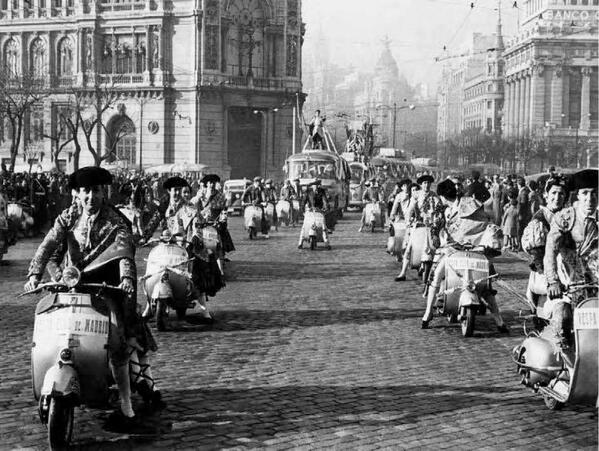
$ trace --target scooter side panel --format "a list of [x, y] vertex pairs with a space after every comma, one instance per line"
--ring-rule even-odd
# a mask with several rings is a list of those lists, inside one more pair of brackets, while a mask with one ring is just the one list
[[596, 405], [598, 397], [598, 380], [599, 375], [598, 360], [599, 351], [598, 347], [599, 341], [599, 300], [595, 298], [583, 301], [574, 311], [574, 328], [576, 339], [577, 354], [572, 375], [569, 402], [580, 404], [585, 404]]
[[[445, 277], [446, 283], [446, 290], [455, 290], [445, 295], [445, 303], [444, 314], [459, 314], [460, 297], [462, 292], [463, 279], [457, 273], [464, 275], [465, 268], [469, 266], [470, 276], [472, 280], [482, 279], [489, 275], [489, 263], [485, 256], [477, 253], [457, 251], [445, 257], [445, 261], [446, 273]], [[480, 282], [476, 289], [482, 289], [486, 287], [488, 282]], [[482, 269], [486, 267], [486, 270]]]
[[291, 204], [287, 201], [283, 200], [279, 200], [276, 205], [276, 209], [278, 220], [285, 223], [290, 221], [291, 213]]
[[83, 403], [91, 406], [105, 403], [107, 398], [109, 373], [107, 346], [110, 320], [108, 316], [103, 315], [88, 307], [68, 306], [49, 311], [36, 315], [34, 325], [32, 356], [32, 369], [34, 396], [38, 399], [40, 395], [45, 376], [49, 369], [57, 363], [60, 351], [68, 347], [72, 352], [72, 360], [81, 385], [81, 398]]
[[244, 211], [244, 216], [245, 224], [246, 228], [253, 227], [259, 230], [261, 225], [262, 212], [260, 208], [255, 206], [247, 206]]
[[[182, 275], [169, 271], [169, 276], [168, 283], [173, 300], [183, 302], [186, 306], [190, 293], [190, 279]], [[153, 296], [156, 294], [156, 290], [165, 291], [160, 290], [162, 273], [160, 273], [148, 278], [145, 282], [146, 292]]]
[[303, 225], [303, 235], [306, 240], [310, 236], [316, 234], [318, 242], [323, 242], [323, 236], [322, 232], [325, 225], [325, 220], [323, 214], [319, 212], [306, 212], [305, 215]]

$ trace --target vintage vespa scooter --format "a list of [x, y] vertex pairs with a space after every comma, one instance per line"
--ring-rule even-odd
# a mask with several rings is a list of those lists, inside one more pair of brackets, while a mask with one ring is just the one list
[[483, 292], [490, 289], [490, 280], [498, 276], [497, 274], [491, 275], [489, 261], [481, 250], [470, 246], [461, 246], [461, 250], [450, 248], [445, 249], [445, 278], [442, 282], [437, 301], [437, 312], [441, 315], [446, 316], [450, 323], [460, 322], [463, 337], [471, 337], [474, 331], [476, 315], [485, 315], [488, 306], [483, 296]]
[[247, 204], [244, 211], [245, 226], [248, 232], [248, 238], [251, 240], [256, 239], [258, 231], [261, 230], [262, 216], [262, 209], [258, 206], [250, 204]]
[[186, 311], [195, 307], [196, 304], [193, 299], [193, 288], [191, 272], [191, 265], [193, 258], [189, 258], [187, 251], [183, 246], [180, 238], [172, 235], [169, 230], [164, 230], [160, 238], [149, 240], [145, 245], [159, 244], [150, 251], [147, 259], [146, 274], [139, 279], [148, 302], [148, 306], [144, 312], [143, 317], [150, 317], [156, 312], [156, 324], [157, 330], [162, 331], [166, 330], [169, 310], [175, 310], [178, 318], [183, 321], [186, 317]]
[[309, 241], [310, 250], [315, 250], [318, 242], [324, 242], [324, 237], [323, 233], [325, 226], [325, 218], [323, 213], [317, 210], [307, 210], [304, 212], [303, 233], [304, 241]]
[[387, 253], [397, 258], [398, 263], [402, 261], [404, 250], [404, 241], [406, 233], [406, 225], [404, 219], [397, 219], [391, 223], [389, 227], [389, 234], [387, 246]]
[[71, 440], [74, 421], [74, 408], [82, 404], [94, 408], [108, 408], [109, 390], [112, 378], [108, 363], [107, 347], [110, 323], [110, 312], [106, 304], [106, 298], [123, 293], [119, 287], [97, 283], [80, 283], [82, 274], [76, 267], [66, 267], [63, 272], [61, 281], [40, 284], [35, 290], [24, 294], [31, 294], [46, 290], [51, 292], [41, 299], [36, 307], [31, 358], [32, 385], [35, 399], [39, 401], [38, 409], [41, 422], [47, 426], [50, 449], [64, 449]]
[[284, 200], [279, 200], [276, 205], [276, 209], [278, 224], [278, 226], [284, 224], [288, 227], [290, 225], [292, 216], [292, 206], [290, 201]]
[[[517, 366], [517, 370], [521, 377], [521, 383], [541, 394], [547, 407], [552, 410], [559, 410], [565, 403], [599, 406], [598, 389], [599, 366], [598, 362], [599, 350], [599, 300], [595, 297], [583, 297], [573, 310], [574, 344], [572, 348], [564, 349], [559, 343], [555, 331], [549, 325], [540, 332], [534, 330], [527, 334], [527, 338], [512, 350], [512, 357]], [[568, 293], [572, 294], [588, 288], [597, 289], [596, 285], [577, 284], [569, 286]]]
[[382, 222], [382, 213], [381, 206], [380, 202], [370, 202], [365, 205], [364, 209], [365, 221], [366, 225], [368, 226], [371, 233], [374, 233], [377, 226], [382, 228], [384, 225]]

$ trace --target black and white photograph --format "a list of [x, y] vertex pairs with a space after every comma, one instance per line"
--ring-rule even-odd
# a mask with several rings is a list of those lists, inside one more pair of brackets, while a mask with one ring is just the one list
[[0, 450], [477, 450], [598, 450], [599, 426], [599, 0], [0, 0]]

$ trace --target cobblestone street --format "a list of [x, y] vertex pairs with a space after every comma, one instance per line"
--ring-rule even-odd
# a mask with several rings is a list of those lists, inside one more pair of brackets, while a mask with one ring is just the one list
[[[478, 319], [474, 338], [462, 338], [458, 325], [449, 325], [445, 319], [435, 318], [429, 331], [419, 329], [425, 303], [414, 271], [403, 284], [392, 281], [398, 270], [397, 263], [384, 252], [387, 233], [358, 233], [358, 213], [350, 213], [339, 223], [332, 237], [333, 251], [296, 250], [298, 229], [284, 228], [271, 234], [271, 240], [248, 241], [239, 218], [230, 219], [230, 228], [237, 247], [227, 268], [228, 284], [209, 304], [218, 322], [211, 326], [190, 324], [176, 331], [154, 333], [160, 347], [153, 360], [154, 371], [168, 408], [147, 420], [156, 425], [156, 437], [143, 439], [105, 432], [101, 427], [108, 411], [77, 409], [73, 439], [76, 449], [216, 449], [227, 448], [376, 449], [597, 449], [597, 409], [567, 406], [561, 411], [548, 411], [541, 398], [520, 384], [510, 350], [523, 339], [522, 320], [517, 317], [523, 305], [501, 285], [506, 282], [523, 294], [528, 273], [526, 262], [512, 254], [497, 259], [496, 268], [503, 278], [497, 298], [512, 332], [508, 335], [499, 334], [490, 316]], [[35, 297], [15, 298], [23, 289], [27, 265], [39, 241], [20, 241], [5, 257], [11, 264], [1, 267], [0, 332], [3, 353], [0, 382], [0, 449], [46, 449], [46, 430], [40, 423], [31, 389], [30, 358]], [[147, 250], [138, 253], [138, 272], [143, 275]]]

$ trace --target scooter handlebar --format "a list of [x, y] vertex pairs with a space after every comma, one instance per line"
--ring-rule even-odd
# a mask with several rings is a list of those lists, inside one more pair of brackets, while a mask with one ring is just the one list
[[[66, 289], [72, 288], [61, 282], [47, 282], [43, 283], [40, 283], [35, 289], [21, 293], [17, 297], [23, 297], [27, 295], [35, 294], [45, 289], [57, 288]], [[76, 285], [77, 288], [87, 288], [108, 289], [128, 293], [121, 288], [117, 286], [111, 285], [104, 283], [84, 283]]]

